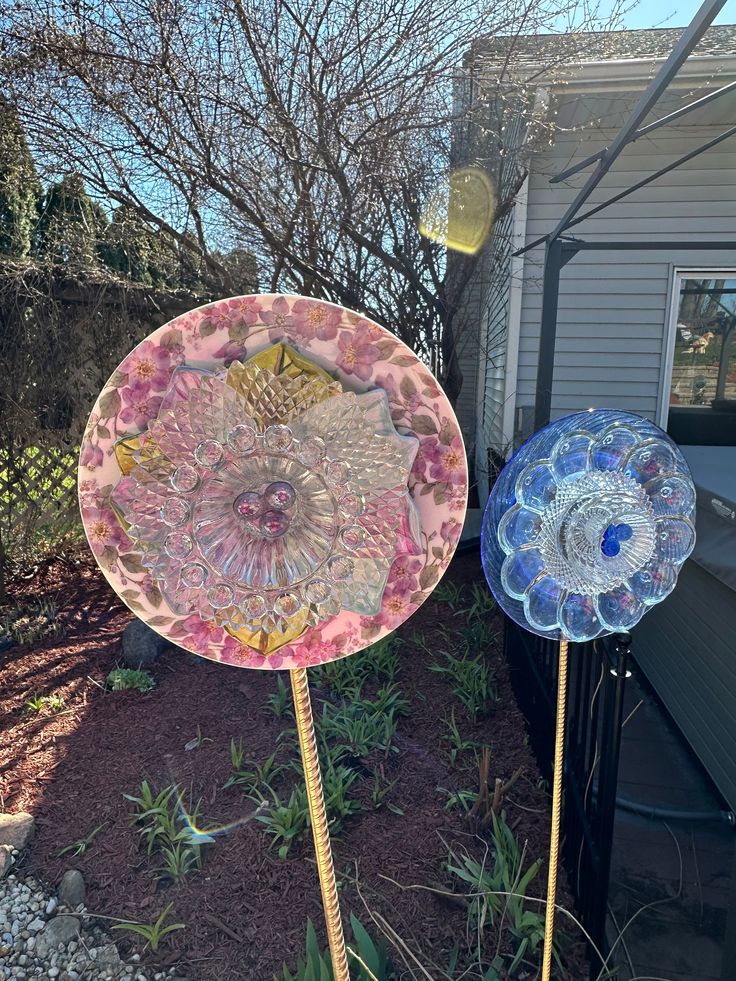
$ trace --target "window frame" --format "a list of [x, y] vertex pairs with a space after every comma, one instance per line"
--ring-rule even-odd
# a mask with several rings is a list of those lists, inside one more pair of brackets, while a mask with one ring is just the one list
[[660, 387], [659, 402], [657, 413], [657, 423], [663, 430], [667, 431], [676, 341], [676, 334], [682, 281], [689, 279], [711, 279], [725, 278], [736, 279], [736, 265], [699, 267], [673, 267], [671, 283], [665, 342], [663, 346], [662, 371], [662, 383]]

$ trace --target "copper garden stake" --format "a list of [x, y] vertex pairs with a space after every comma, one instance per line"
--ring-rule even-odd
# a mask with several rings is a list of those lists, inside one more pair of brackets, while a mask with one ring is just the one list
[[334, 981], [349, 981], [346, 947], [339, 904], [325, 804], [306, 669], [292, 669], [290, 674], [295, 710], [296, 723], [302, 759], [308, 804], [315, 849], [318, 874], [323, 902], [328, 940], [333, 968]]
[[542, 974], [542, 981], [550, 981], [552, 968], [556, 893], [562, 796], [562, 780], [564, 761], [564, 742], [568, 662], [568, 640], [562, 639], [559, 644], [557, 707], [554, 761], [552, 807], [549, 863]]

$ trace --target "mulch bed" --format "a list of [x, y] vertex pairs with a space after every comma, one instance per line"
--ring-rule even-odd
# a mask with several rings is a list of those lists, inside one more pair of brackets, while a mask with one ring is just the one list
[[[308, 916], [323, 940], [321, 905], [310, 841], [298, 842], [281, 861], [257, 822], [245, 823], [204, 850], [203, 868], [170, 886], [156, 881], [131, 823], [131, 806], [122, 795], [136, 793], [144, 778], [159, 788], [175, 780], [201, 802], [205, 823], [226, 824], [247, 816], [254, 808], [238, 786], [222, 789], [230, 773], [229, 742], [241, 739], [248, 755], [263, 761], [272, 751], [285, 724], [269, 711], [266, 698], [276, 690], [276, 674], [227, 667], [172, 649], [151, 668], [158, 687], [145, 697], [135, 692], [105, 693], [100, 687], [119, 654], [120, 635], [130, 618], [91, 561], [50, 562], [10, 585], [10, 600], [18, 605], [47, 596], [57, 600], [63, 636], [0, 654], [4, 731], [0, 748], [0, 810], [28, 810], [36, 816], [37, 829], [24, 863], [53, 884], [67, 867], [79, 867], [88, 886], [88, 910], [100, 915], [150, 922], [172, 901], [172, 920], [186, 923], [186, 929], [171, 934], [154, 955], [147, 951], [142, 963], [172, 965], [192, 981], [268, 979], [286, 962], [293, 968], [303, 948]], [[482, 855], [486, 844], [474, 836], [461, 811], [445, 809], [446, 796], [437, 789], [477, 789], [477, 769], [470, 753], [463, 767], [449, 767], [443, 719], [453, 706], [463, 736], [491, 746], [491, 778], [506, 780], [522, 768], [503, 805], [520, 843], [527, 842], [527, 861], [544, 856], [548, 847], [549, 799], [527, 740], [525, 722], [515, 702], [501, 649], [499, 621], [496, 642], [486, 654], [496, 671], [499, 697], [487, 717], [471, 725], [443, 676], [429, 670], [432, 659], [411, 640], [414, 634], [435, 638], [441, 628], [454, 629], [453, 612], [431, 599], [402, 630], [401, 665], [397, 680], [412, 712], [398, 724], [397, 747], [385, 763], [385, 779], [397, 781], [388, 798], [404, 815], [383, 807], [353, 817], [333, 845], [344, 914], [353, 911], [376, 938], [367, 908], [378, 911], [426, 965], [430, 976], [448, 964], [446, 952], [465, 937], [466, 915], [461, 903], [415, 886], [449, 888], [443, 865], [452, 844]], [[457, 556], [448, 576], [460, 584], [483, 581], [478, 557]], [[24, 703], [35, 694], [63, 695], [67, 708], [61, 714], [32, 715]], [[83, 856], [59, 855], [59, 851], [104, 822], [106, 826]], [[570, 977], [584, 976], [580, 945], [570, 952]], [[210, 740], [187, 752], [184, 745], [198, 733]], [[121, 951], [140, 944], [117, 933]], [[535, 885], [539, 896], [547, 883], [544, 866]]]

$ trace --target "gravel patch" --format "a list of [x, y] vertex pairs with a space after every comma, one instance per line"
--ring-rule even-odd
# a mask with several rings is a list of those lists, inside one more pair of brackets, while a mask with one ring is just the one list
[[[121, 960], [112, 937], [93, 921], [82, 903], [72, 910], [60, 902], [57, 896], [46, 890], [32, 875], [9, 874], [0, 883], [0, 979], [50, 979], [54, 981], [161, 981], [175, 979], [184, 981], [173, 967], [169, 972], [154, 973], [139, 966], [140, 955], [135, 953], [127, 963]], [[18, 854], [13, 850], [12, 859]]]

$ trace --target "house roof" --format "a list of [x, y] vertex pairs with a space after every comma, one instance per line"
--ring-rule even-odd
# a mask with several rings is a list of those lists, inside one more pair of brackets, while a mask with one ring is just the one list
[[[582, 33], [525, 35], [481, 38], [472, 46], [471, 59], [481, 58], [485, 63], [506, 63], [511, 57], [517, 66], [520, 62], [536, 66], [550, 64], [589, 64], [605, 62], [664, 59], [668, 56], [685, 28], [662, 28], [656, 29], [611, 31]], [[736, 57], [736, 25], [719, 25], [710, 27], [691, 53], [695, 57]]]

